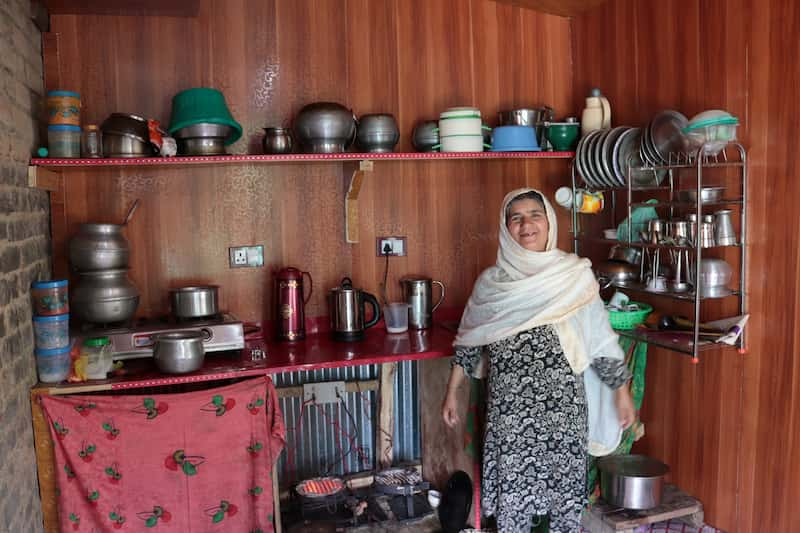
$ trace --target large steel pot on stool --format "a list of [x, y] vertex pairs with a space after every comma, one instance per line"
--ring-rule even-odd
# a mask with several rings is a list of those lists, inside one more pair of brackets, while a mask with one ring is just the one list
[[601, 486], [601, 497], [610, 504], [628, 509], [644, 510], [656, 507], [661, 504], [664, 477], [669, 471], [669, 467], [658, 460], [642, 455], [611, 455], [597, 459], [597, 467], [600, 472]]

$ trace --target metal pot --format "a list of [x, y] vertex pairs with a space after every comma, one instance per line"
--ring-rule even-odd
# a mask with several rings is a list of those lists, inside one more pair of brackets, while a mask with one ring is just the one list
[[270, 128], [264, 128], [265, 134], [262, 140], [262, 147], [265, 154], [282, 154], [291, 153], [292, 149], [292, 140], [291, 131], [287, 128], [280, 128], [272, 127]]
[[153, 355], [156, 365], [161, 372], [176, 374], [188, 373], [199, 369], [203, 366], [205, 352], [203, 342], [204, 336], [201, 330], [169, 332], [156, 335], [154, 339]]
[[178, 152], [181, 155], [185, 155], [189, 156], [194, 155], [200, 156], [215, 155], [226, 155], [225, 146], [226, 137], [186, 137], [188, 138], [176, 139]]
[[128, 269], [113, 269], [90, 272], [79, 272], [77, 282], [70, 292], [70, 310], [80, 319], [86, 322], [98, 324], [106, 324], [126, 321], [133, 317], [138, 306], [139, 300], [139, 291], [127, 277]]
[[669, 471], [669, 467], [658, 460], [642, 455], [613, 455], [599, 458], [596, 463], [600, 472], [601, 484], [601, 497], [612, 505], [628, 509], [641, 510], [650, 509], [661, 504], [664, 477]]
[[434, 147], [439, 144], [438, 123], [439, 122], [430, 120], [418, 123], [415, 127], [412, 134], [412, 144], [417, 151], [422, 152], [429, 152], [434, 151]]
[[123, 225], [115, 224], [86, 223], [80, 225], [78, 233], [70, 240], [69, 247], [70, 264], [76, 270], [81, 272], [123, 268], [127, 268], [130, 254], [129, 243], [122, 234]]
[[175, 317], [185, 319], [206, 317], [218, 314], [218, 286], [210, 285], [208, 286], [197, 286], [183, 287], [170, 290], [170, 297], [172, 312]]
[[151, 144], [136, 137], [130, 135], [103, 131], [103, 153], [105, 157], [114, 158], [131, 158], [148, 157], [152, 155], [154, 151]]
[[389, 114], [370, 114], [361, 116], [357, 128], [357, 139], [359, 146], [367, 152], [391, 152], [399, 141], [400, 137], [399, 129], [396, 121], [393, 115]]
[[338, 103], [326, 102], [318, 102], [307, 105], [301, 109], [294, 121], [294, 129], [296, 138], [305, 149], [313, 153], [332, 153], [343, 152], [351, 145], [355, 138], [357, 121], [352, 111]]
[[596, 268], [596, 275], [601, 286], [601, 290], [607, 288], [613, 284], [625, 285], [637, 280], [639, 276], [639, 268], [632, 264], [621, 261], [610, 260], [602, 263]]
[[641, 263], [642, 255], [642, 249], [640, 248], [617, 245], [614, 245], [610, 251], [609, 259], [629, 263], [634, 265], [638, 265]]

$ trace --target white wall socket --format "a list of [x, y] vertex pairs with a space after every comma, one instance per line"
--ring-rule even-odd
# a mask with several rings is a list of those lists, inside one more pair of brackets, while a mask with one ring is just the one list
[[252, 267], [262, 267], [264, 264], [264, 249], [263, 245], [255, 245], [251, 246], [247, 246], [229, 247], [229, 264], [231, 268]]
[[[394, 256], [407, 256], [407, 246], [406, 248], [407, 238], [404, 236], [385, 236], [385, 237], [376, 237], [376, 255], [380, 257], [385, 255]], [[388, 248], [389, 252], [385, 253]]]

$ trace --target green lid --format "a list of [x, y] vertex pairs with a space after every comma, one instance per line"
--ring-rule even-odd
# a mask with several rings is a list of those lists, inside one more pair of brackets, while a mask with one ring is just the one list
[[738, 125], [739, 123], [738, 118], [731, 116], [725, 117], [713, 118], [692, 123], [682, 129], [682, 133], [686, 133], [701, 128], [720, 125]]
[[100, 347], [111, 344], [108, 337], [97, 337], [95, 338], [89, 338], [84, 340], [84, 346], [95, 347]]

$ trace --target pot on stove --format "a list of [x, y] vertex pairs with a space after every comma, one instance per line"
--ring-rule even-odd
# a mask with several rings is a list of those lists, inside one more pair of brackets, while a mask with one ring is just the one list
[[[353, 287], [351, 278], [344, 277], [339, 287], [331, 289], [329, 293], [330, 325], [333, 338], [339, 341], [358, 341], [364, 339], [364, 331], [378, 323], [381, 317], [380, 306], [374, 295]], [[369, 321], [365, 320], [365, 303], [372, 305], [372, 317]]]

